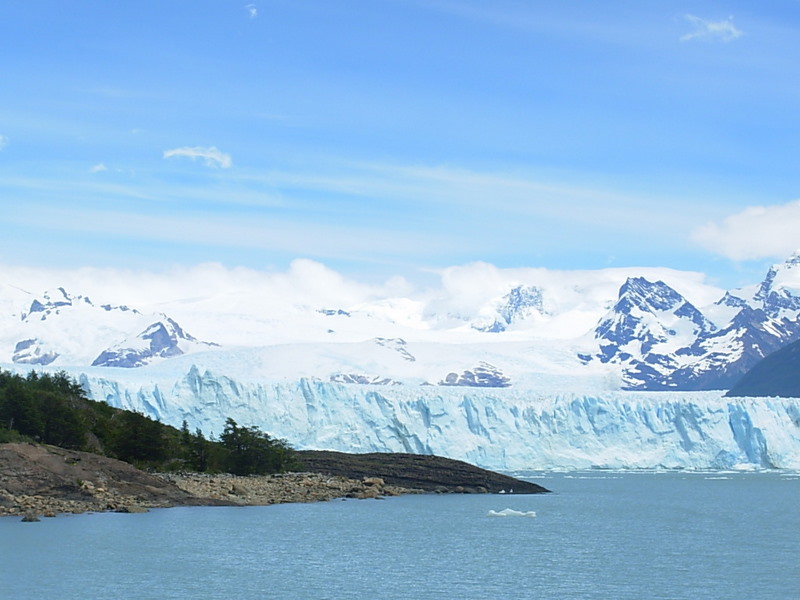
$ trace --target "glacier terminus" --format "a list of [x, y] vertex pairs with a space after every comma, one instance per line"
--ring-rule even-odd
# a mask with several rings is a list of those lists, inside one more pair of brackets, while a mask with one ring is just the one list
[[500, 471], [603, 468], [614, 469], [800, 469], [800, 400], [781, 398], [725, 398], [722, 392], [633, 392], [565, 393], [505, 388], [488, 389], [423, 386], [369, 386], [302, 379], [290, 382], [240, 381], [192, 367], [181, 378], [156, 381], [124, 376], [112, 379], [82, 372], [79, 380], [91, 396], [118, 407], [138, 410], [169, 423], [180, 424], [184, 418], [191, 427], [219, 434], [227, 415], [243, 423], [254, 423], [300, 448], [326, 449], [353, 452], [406, 452], [442, 455]]

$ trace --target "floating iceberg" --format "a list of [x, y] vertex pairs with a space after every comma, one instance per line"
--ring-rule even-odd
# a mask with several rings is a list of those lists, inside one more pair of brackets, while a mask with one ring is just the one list
[[532, 518], [536, 517], [535, 511], [520, 511], [509, 508], [507, 508], [500, 511], [490, 510], [488, 511], [487, 516], [492, 517], [523, 517]]

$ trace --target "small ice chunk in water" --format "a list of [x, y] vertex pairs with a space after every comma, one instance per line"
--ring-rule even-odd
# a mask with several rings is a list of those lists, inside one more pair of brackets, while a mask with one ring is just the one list
[[494, 517], [530, 517], [528, 518], [536, 517], [535, 511], [520, 511], [509, 508], [500, 511], [490, 510], [488, 511], [487, 516]]

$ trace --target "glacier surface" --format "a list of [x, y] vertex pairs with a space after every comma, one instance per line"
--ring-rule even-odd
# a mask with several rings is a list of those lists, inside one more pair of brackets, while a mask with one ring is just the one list
[[171, 371], [94, 368], [70, 371], [91, 397], [117, 407], [136, 410], [178, 427], [185, 420], [191, 429], [200, 428], [207, 436], [221, 433], [227, 416], [244, 425], [254, 425], [300, 449], [323, 449], [353, 452], [406, 452], [443, 455], [499, 471], [608, 468], [613, 469], [800, 469], [800, 400], [783, 398], [723, 398], [723, 392], [544, 391], [533, 386], [506, 388], [458, 388], [418, 385], [374, 386], [338, 383], [310, 378], [276, 380], [225, 376], [193, 365], [181, 375]]

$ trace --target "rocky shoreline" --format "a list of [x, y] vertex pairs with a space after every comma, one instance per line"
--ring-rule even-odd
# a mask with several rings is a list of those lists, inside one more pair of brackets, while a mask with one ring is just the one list
[[240, 505], [266, 505], [284, 503], [316, 502], [342, 498], [372, 499], [411, 493], [422, 493], [422, 490], [390, 485], [386, 484], [383, 479], [376, 477], [365, 477], [361, 480], [315, 473], [288, 473], [275, 475], [242, 477], [227, 474], [217, 475], [195, 474], [167, 474], [162, 476], [181, 489], [198, 498], [208, 498], [222, 502]]
[[485, 493], [503, 491], [509, 493], [539, 493], [548, 491], [539, 486], [448, 459], [410, 455], [354, 455], [324, 452], [297, 453], [310, 472], [247, 477], [222, 474], [170, 473], [166, 474], [146, 473], [124, 462], [97, 455], [38, 444], [12, 443], [0, 445], [0, 516], [17, 516], [30, 521], [65, 513], [104, 512], [144, 512], [150, 509], [180, 506], [246, 506], [298, 502], [316, 502], [342, 498], [378, 498], [413, 493]]

